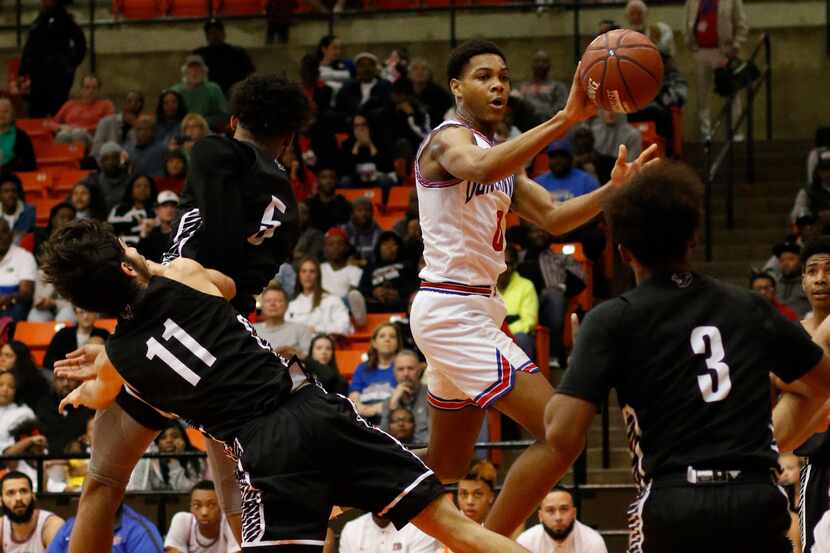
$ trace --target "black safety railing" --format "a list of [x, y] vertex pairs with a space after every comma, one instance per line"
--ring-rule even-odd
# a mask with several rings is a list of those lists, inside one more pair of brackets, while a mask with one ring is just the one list
[[[727, 99], [714, 124], [704, 146], [705, 158], [704, 182], [705, 186], [704, 199], [705, 218], [704, 223], [705, 257], [707, 261], [711, 261], [713, 236], [712, 223], [712, 195], [721, 170], [725, 169], [726, 187], [726, 225], [729, 230], [734, 229], [734, 205], [736, 165], [735, 160], [736, 137], [745, 124], [746, 174], [747, 183], [755, 183], [755, 111], [756, 97], [763, 88], [765, 97], [766, 140], [773, 140], [772, 85], [772, 51], [769, 33], [762, 33], [751, 55], [745, 63], [757, 65], [759, 55], [763, 52], [764, 67], [759, 68], [760, 74], [757, 79], [748, 82], [740, 89]], [[745, 103], [737, 118], [734, 113], [736, 98], [745, 91]], [[716, 148], [715, 138], [722, 129], [724, 134], [723, 144]]]

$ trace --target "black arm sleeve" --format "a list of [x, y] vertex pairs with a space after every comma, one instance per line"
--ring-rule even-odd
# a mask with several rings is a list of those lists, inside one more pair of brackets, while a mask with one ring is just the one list
[[73, 53], [72, 60], [73, 67], [76, 67], [82, 64], [86, 54], [87, 44], [84, 33], [80, 26], [72, 20], [71, 23], [71, 37]]
[[622, 355], [619, 345], [623, 343], [619, 331], [624, 328], [621, 322], [626, 305], [625, 299], [616, 298], [598, 306], [588, 313], [577, 336], [569, 366], [556, 392], [590, 401], [598, 406], [603, 403], [615, 382], [618, 369], [618, 362]]
[[818, 364], [823, 354], [821, 347], [812, 340], [810, 336], [800, 324], [789, 321], [770, 303], [759, 296], [755, 301], [757, 308], [764, 332], [763, 343], [767, 349], [769, 357], [773, 362], [773, 372], [783, 380], [788, 383], [801, 377]]

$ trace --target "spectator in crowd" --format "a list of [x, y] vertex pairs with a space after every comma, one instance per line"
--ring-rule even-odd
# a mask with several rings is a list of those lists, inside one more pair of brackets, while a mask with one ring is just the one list
[[[34, 411], [43, 426], [44, 433], [53, 452], [63, 452], [70, 443], [85, 433], [88, 421], [92, 419], [94, 412], [84, 407], [67, 406], [63, 413], [59, 412], [58, 407], [62, 399], [81, 383], [76, 380], [55, 376], [48, 391], [40, 397], [34, 407]], [[96, 333], [96, 336], [104, 336]]]
[[454, 106], [454, 100], [451, 94], [443, 87], [434, 82], [432, 70], [428, 62], [423, 58], [414, 58], [409, 65], [408, 77], [412, 84], [415, 98], [426, 108], [430, 122], [433, 128], [442, 122], [447, 111]]
[[642, 150], [642, 138], [640, 132], [627, 122], [626, 114], [610, 112], [603, 110], [599, 110], [599, 115], [590, 122], [590, 128], [593, 134], [596, 152], [617, 159], [620, 144], [627, 147], [627, 161], [632, 162], [638, 158]]
[[36, 278], [33, 296], [33, 305], [26, 319], [32, 322], [67, 321], [71, 322], [75, 320], [74, 309], [71, 303], [59, 295], [52, 284], [45, 281], [45, 276], [42, 271], [38, 270]]
[[221, 20], [212, 17], [204, 24], [204, 31], [207, 45], [194, 50], [193, 54], [201, 57], [204, 61], [211, 79], [220, 87], [225, 97], [229, 97], [232, 85], [242, 80], [255, 71], [255, 67], [245, 49], [241, 47], [232, 45], [226, 42], [226, 35], [224, 25]]
[[670, 56], [674, 56], [676, 52], [676, 47], [674, 38], [674, 34], [670, 26], [664, 22], [657, 22], [651, 23], [647, 21], [648, 9], [646, 4], [643, 0], [629, 0], [626, 6], [625, 13], [628, 24], [628, 28], [639, 32], [649, 37], [658, 49], [665, 52]]
[[569, 93], [569, 88], [561, 82], [549, 78], [551, 64], [549, 54], [544, 50], [539, 50], [534, 53], [532, 60], [532, 80], [521, 84], [518, 89], [517, 94], [532, 106], [536, 121], [541, 122], [550, 118], [564, 107]]
[[26, 203], [22, 183], [18, 176], [9, 172], [3, 172], [0, 176], [0, 207], [2, 207], [2, 216], [11, 230], [14, 244], [19, 244], [23, 236], [34, 230], [36, 222], [36, 212], [34, 206]]
[[783, 242], [773, 247], [773, 253], [778, 260], [779, 271], [773, 274], [776, 278], [776, 291], [780, 302], [794, 310], [800, 319], [805, 317], [811, 309], [807, 298], [802, 286], [802, 271], [801, 246], [792, 242]]
[[14, 393], [11, 402], [16, 397], [18, 402], [30, 407], [37, 405], [39, 398], [48, 393], [49, 385], [47, 381], [35, 364], [30, 350], [26, 344], [16, 340], [12, 340], [0, 347], [0, 372], [10, 372], [15, 378], [13, 383]]
[[405, 239], [408, 233], [408, 227], [410, 221], [419, 219], [419, 207], [417, 193], [417, 188], [413, 187], [408, 194], [408, 204], [404, 215], [400, 220], [395, 223], [392, 230], [399, 236]]
[[58, 532], [64, 523], [63, 519], [51, 512], [37, 508], [37, 505], [32, 478], [20, 471], [12, 471], [5, 474], [0, 480], [0, 487], [2, 506], [4, 515], [2, 519], [3, 551], [40, 552], [46, 551], [55, 538]]
[[225, 119], [227, 112], [227, 103], [221, 88], [215, 82], [208, 80], [208, 68], [201, 56], [195, 55], [188, 55], [181, 69], [182, 75], [182, 81], [169, 88], [181, 94], [190, 113], [198, 113], [214, 124]]
[[387, 81], [378, 77], [379, 65], [378, 59], [374, 54], [367, 52], [361, 52], [355, 56], [354, 61], [356, 68], [356, 77], [345, 82], [337, 93], [335, 101], [335, 108], [341, 114], [347, 117], [353, 116], [360, 111], [367, 114], [375, 114], [390, 101], [391, 93], [391, 84]]
[[350, 247], [346, 232], [340, 228], [331, 228], [325, 233], [324, 250], [325, 262], [321, 264], [322, 282], [323, 289], [345, 301], [358, 326], [365, 326], [367, 308], [365, 299], [359, 290], [363, 269], [349, 262], [349, 251]]
[[347, 308], [340, 299], [324, 291], [321, 282], [321, 274], [319, 262], [313, 258], [305, 258], [299, 262], [298, 278], [300, 286], [296, 295], [289, 304], [286, 320], [308, 325], [314, 333], [325, 333], [346, 336], [353, 334], [353, 329]]
[[574, 167], [584, 171], [592, 176], [600, 183], [606, 183], [610, 181], [610, 176], [616, 160], [616, 156], [603, 155], [596, 151], [593, 133], [589, 126], [580, 126], [573, 133], [571, 140], [573, 149], [574, 161]]
[[598, 24], [598, 28], [597, 35], [601, 35], [610, 31], [620, 29], [619, 25], [613, 20], [609, 19], [603, 19]]
[[330, 111], [333, 105], [334, 90], [320, 77], [320, 65], [317, 58], [314, 54], [307, 54], [301, 59], [300, 68], [300, 80], [311, 108], [312, 116], [317, 121], [325, 120], [326, 113]]
[[373, 513], [367, 513], [347, 523], [343, 528], [340, 538], [339, 553], [387, 553], [391, 552], [412, 553], [433, 553], [436, 546], [436, 540], [410, 523], [397, 531], [389, 519], [380, 517]]
[[313, 192], [316, 187], [316, 176], [310, 168], [305, 163], [301, 149], [299, 140], [295, 140], [290, 146], [285, 149], [281, 162], [287, 171], [293, 192], [298, 202], [305, 201]]
[[[11, 431], [15, 426], [24, 420], [29, 419], [34, 419], [35, 415], [29, 405], [16, 401], [17, 380], [13, 371], [4, 371], [0, 373], [0, 450], [5, 450], [8, 446], [12, 445], [14, 441]], [[3, 346], [4, 351], [9, 344]]]
[[795, 311], [788, 306], [780, 302], [776, 295], [776, 283], [775, 279], [771, 274], [764, 272], [759, 272], [751, 275], [750, 280], [750, 287], [765, 298], [786, 318], [791, 321], [798, 322], [799, 318]]
[[161, 176], [163, 172], [166, 149], [165, 145], [155, 141], [156, 134], [155, 123], [152, 117], [148, 115], [141, 115], [137, 120], [134, 127], [136, 139], [134, 144], [126, 149], [131, 168], [132, 174], [144, 174], [154, 177]]
[[[14, 442], [1, 451], [4, 456], [24, 455], [41, 457], [47, 454], [49, 445], [41, 424], [35, 417], [22, 420], [12, 427], [9, 432]], [[18, 460], [8, 459], [4, 464], [8, 470], [21, 472], [30, 478], [33, 484], [32, 491], [36, 492], [40, 491], [59, 492], [65, 488], [65, 479], [62, 468], [63, 462], [57, 461], [59, 473], [53, 473], [51, 479], [46, 467], [52, 468], [56, 463], [52, 461], [45, 461], [42, 466], [42, 482], [46, 484], [45, 490], [38, 490], [38, 463], [35, 459]]]
[[126, 96], [124, 105], [121, 112], [105, 116], [99, 122], [95, 130], [90, 151], [91, 157], [97, 157], [103, 144], [107, 142], [114, 142], [125, 148], [135, 142], [135, 137], [132, 128], [144, 108], [144, 96], [142, 92], [137, 90], [129, 90]]
[[312, 335], [311, 329], [306, 325], [284, 320], [288, 308], [289, 300], [288, 294], [279, 286], [271, 284], [261, 294], [262, 321], [253, 325], [258, 335], [268, 341], [273, 350], [288, 358], [295, 356], [304, 359], [310, 346]]
[[537, 182], [550, 192], [557, 202], [563, 202], [569, 199], [587, 194], [599, 188], [599, 182], [591, 175], [580, 169], [574, 167], [574, 158], [571, 145], [565, 140], [559, 140], [550, 144], [547, 149], [550, 171], [536, 178]]
[[174, 137], [180, 133], [181, 124], [184, 118], [188, 113], [188, 107], [182, 95], [178, 92], [171, 89], [166, 89], [159, 95], [155, 113], [156, 119], [156, 131], [155, 142], [166, 145]]
[[341, 183], [346, 186], [357, 187], [391, 186], [393, 181], [389, 174], [392, 168], [387, 152], [378, 147], [371, 128], [370, 122], [366, 115], [359, 113], [352, 120], [352, 134], [343, 145], [341, 153]]
[[50, 210], [48, 222], [46, 227], [35, 227], [34, 240], [35, 245], [34, 250], [36, 259], [40, 255], [42, 246], [54, 232], [58, 230], [76, 218], [76, 212], [74, 206], [66, 201], [53, 205]]
[[321, 230], [312, 226], [311, 212], [307, 202], [298, 202], [298, 216], [297, 221], [299, 236], [295, 245], [293, 253], [294, 259], [301, 259], [305, 257], [312, 257], [319, 260], [323, 260], [324, 235]]
[[312, 226], [324, 232], [332, 227], [346, 224], [350, 219], [352, 212], [352, 206], [348, 200], [336, 191], [337, 179], [337, 172], [335, 168], [330, 166], [322, 166], [318, 168], [317, 179], [318, 189], [316, 194], [311, 196], [306, 202], [309, 208]]
[[164, 543], [165, 553], [235, 553], [241, 551], [236, 541], [220, 506], [214, 483], [208, 480], [203, 480], [196, 483], [193, 487], [190, 494], [190, 511], [174, 513]]
[[93, 135], [99, 122], [105, 117], [115, 113], [114, 104], [109, 100], [99, 98], [99, 79], [93, 75], [87, 75], [82, 78], [80, 96], [78, 100], [71, 99], [64, 103], [58, 112], [46, 126], [56, 132], [55, 141], [61, 143], [68, 143], [80, 141], [91, 145]]
[[349, 68], [345, 62], [341, 60], [343, 49], [342, 42], [340, 38], [334, 35], [325, 35], [319, 40], [317, 51], [317, 57], [319, 61], [319, 71], [320, 79], [336, 93], [342, 88], [344, 84], [351, 79], [352, 74]]
[[495, 468], [490, 462], [483, 460], [472, 461], [471, 466], [466, 475], [458, 481], [458, 486], [456, 499], [460, 510], [469, 518], [482, 526], [496, 498], [496, 485], [497, 473]]
[[390, 323], [384, 323], [377, 326], [373, 331], [368, 351], [368, 360], [357, 365], [349, 389], [349, 397], [353, 402], [359, 414], [373, 424], [380, 422], [384, 404], [391, 396], [397, 385], [394, 370], [394, 362], [397, 355], [402, 350], [402, 340], [397, 325]]
[[[789, 501], [791, 513], [797, 514], [797, 510], [799, 505], [800, 472], [802, 467], [802, 462], [801, 458], [792, 453], [784, 453], [779, 455], [779, 463], [780, 471], [778, 479], [778, 483], [784, 490], [787, 495]], [[799, 549], [794, 550], [799, 552]]]
[[542, 501], [538, 512], [539, 524], [523, 532], [517, 539], [518, 543], [524, 547], [532, 553], [553, 553], [561, 551], [571, 551], [575, 553], [607, 553], [607, 548], [601, 535], [595, 530], [577, 520], [577, 511], [574, 505], [573, 496], [571, 492], [562, 488], [554, 488]]
[[430, 418], [427, 400], [427, 387], [422, 383], [423, 366], [417, 354], [411, 350], [403, 349], [396, 355], [393, 366], [394, 376], [397, 383], [388, 400], [384, 402], [381, 414], [381, 428], [392, 427], [392, 413], [396, 410], [401, 408], [407, 410], [413, 418], [413, 442], [423, 444], [428, 442]]
[[170, 191], [178, 195], [183, 190], [187, 174], [187, 157], [185, 153], [182, 149], [177, 148], [168, 150], [165, 152], [163, 175], [155, 179], [159, 192], [166, 191]]
[[36, 157], [31, 139], [26, 131], [15, 125], [15, 114], [13, 105], [10, 99], [6, 97], [0, 97], [0, 167], [4, 171], [34, 171], [37, 167]]
[[99, 153], [98, 162], [100, 170], [87, 176], [80, 182], [88, 187], [92, 194], [91, 199], [99, 193], [103, 203], [101, 207], [104, 215], [102, 219], [106, 219], [106, 214], [114, 207], [120, 203], [126, 192], [131, 179], [129, 167], [124, 161], [128, 155], [116, 142], [108, 142], [103, 145]]
[[798, 191], [791, 214], [791, 220], [796, 221], [798, 214], [809, 213], [816, 215], [822, 226], [830, 225], [830, 150], [822, 150], [817, 154], [815, 166], [810, 179], [806, 186]]
[[360, 283], [360, 291], [366, 299], [366, 304], [368, 312], [381, 312], [406, 311], [410, 296], [417, 287], [417, 277], [415, 269], [405, 259], [403, 241], [398, 235], [391, 231], [383, 231], [378, 238], [372, 256], [363, 271]]
[[[152, 521], [137, 512], [128, 506], [122, 503], [115, 515], [115, 525], [113, 531], [113, 542], [112, 553], [163, 553], [163, 540], [158, 530]], [[57, 533], [46, 553], [69, 553], [69, 541], [76, 519], [75, 517], [70, 517]]]
[[390, 101], [380, 113], [380, 120], [384, 122], [382, 127], [384, 140], [393, 145], [392, 150], [394, 159], [413, 159], [420, 144], [433, 128], [427, 109], [416, 99], [412, 84], [408, 78], [402, 78], [395, 81], [392, 87]]
[[0, 217], [0, 317], [10, 317], [16, 321], [25, 321], [32, 303], [35, 282], [37, 274], [37, 267], [34, 256], [29, 252], [19, 246], [13, 244], [12, 232], [6, 219]]
[[158, 194], [155, 207], [155, 218], [145, 218], [141, 223], [140, 238], [136, 248], [148, 260], [161, 263], [163, 255], [170, 247], [173, 230], [173, 223], [175, 219], [179, 202], [179, 197], [174, 191], [166, 190]]
[[20, 88], [24, 92], [28, 90], [28, 116], [34, 118], [42, 118], [54, 115], [67, 100], [73, 83], [76, 69], [83, 62], [86, 52], [86, 40], [83, 32], [61, 0], [40, 0], [40, 11], [30, 28], [22, 51], [18, 73], [22, 83]]
[[345, 395], [348, 390], [348, 384], [339, 371], [335, 357], [336, 345], [334, 339], [326, 334], [317, 334], [311, 341], [309, 348], [308, 354], [305, 360], [306, 366], [318, 379], [323, 387], [329, 392]]
[[300, 81], [306, 96], [309, 101], [310, 117], [304, 134], [310, 142], [309, 148], [303, 148], [303, 158], [309, 166], [316, 168], [319, 160], [325, 160], [336, 159], [339, 152], [335, 132], [342, 124], [333, 108], [334, 90], [322, 80], [319, 73], [320, 68], [316, 54], [307, 54], [302, 58], [300, 66]]
[[415, 421], [413, 413], [408, 409], [404, 407], [399, 407], [391, 410], [388, 417], [387, 432], [394, 438], [403, 444], [409, 445], [416, 443], [414, 439]]
[[[162, 490], [185, 491], [190, 490], [196, 483], [202, 479], [204, 472], [203, 462], [195, 457], [186, 457], [182, 458], [162, 458], [154, 459], [150, 462], [149, 485], [149, 490]], [[180, 423], [172, 421], [170, 425], [158, 435], [155, 441], [159, 453], [172, 454], [188, 453], [197, 451], [191, 444], [184, 429]]]
[[72, 189], [67, 197], [67, 201], [74, 207], [76, 214], [76, 219], [80, 220], [87, 219], [105, 220], [107, 213], [105, 203], [100, 191], [97, 187], [88, 185], [86, 179], [77, 183]]
[[532, 360], [535, 356], [535, 329], [538, 321], [539, 305], [537, 294], [532, 282], [519, 274], [516, 269], [518, 265], [518, 256], [515, 248], [509, 247], [505, 249], [506, 270], [499, 277], [497, 281], [497, 289], [505, 304], [507, 314], [505, 320], [515, 341]]
[[351, 218], [342, 228], [346, 233], [350, 243], [358, 260], [365, 265], [372, 257], [376, 245], [382, 231], [374, 220], [374, 208], [371, 200], [366, 197], [359, 197], [353, 201]]
[[197, 113], [188, 113], [182, 120], [180, 126], [181, 132], [171, 140], [169, 147], [174, 148], [182, 148], [189, 157], [193, 145], [197, 142], [210, 134], [210, 127], [206, 118]]
[[[748, 37], [749, 28], [742, 0], [686, 0], [685, 7], [686, 16], [685, 21], [686, 45], [692, 52], [696, 64], [698, 105], [701, 137], [705, 140], [711, 137], [710, 99], [714, 86], [714, 71], [723, 66], [738, 55], [740, 49], [745, 43]], [[740, 100], [737, 96], [732, 115], [736, 118], [742, 110]]]
[[144, 220], [153, 217], [153, 198], [157, 196], [154, 181], [149, 175], [137, 174], [131, 180], [121, 203], [113, 208], [109, 213], [107, 221], [112, 225], [115, 232], [127, 245], [137, 245], [141, 237], [141, 231]]
[[98, 319], [98, 314], [75, 307], [75, 317], [77, 324], [70, 326], [66, 326], [57, 331], [50, 342], [44, 357], [43, 368], [52, 372], [54, 362], [65, 358], [67, 354], [85, 345], [92, 336], [99, 336], [105, 341], [109, 337], [109, 333], [106, 329], [95, 327], [95, 323]]

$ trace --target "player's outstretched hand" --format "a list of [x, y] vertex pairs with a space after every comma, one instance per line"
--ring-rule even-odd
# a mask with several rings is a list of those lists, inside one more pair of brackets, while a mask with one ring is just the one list
[[580, 66], [578, 65], [576, 69], [565, 108], [563, 110], [568, 120], [573, 124], [589, 119], [597, 115], [597, 106], [588, 96], [579, 78]]
[[633, 162], [627, 162], [628, 151], [626, 146], [622, 144], [619, 147], [617, 160], [611, 174], [611, 184], [615, 186], [620, 186], [626, 183], [644, 168], [659, 160], [657, 156], [657, 145], [653, 144], [641, 153], [639, 157]]
[[98, 344], [88, 344], [68, 354], [65, 359], [56, 361], [53, 368], [55, 376], [61, 378], [66, 378], [83, 381], [95, 379], [98, 374], [98, 368], [96, 362], [99, 355], [105, 351], [105, 346]]
[[59, 404], [58, 410], [61, 415], [64, 415], [66, 407], [72, 405], [75, 409], [82, 405], [82, 388], [84, 384], [72, 390]]

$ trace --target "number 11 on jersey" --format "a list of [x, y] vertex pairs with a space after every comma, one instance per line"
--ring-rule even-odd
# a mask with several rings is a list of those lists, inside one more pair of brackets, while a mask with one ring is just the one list
[[[157, 357], [192, 386], [196, 386], [202, 378], [187, 366], [155, 338], [151, 337], [146, 341], [147, 349], [146, 357], [151, 360]], [[164, 324], [164, 331], [161, 337], [167, 342], [173, 337], [209, 368], [216, 362], [216, 358], [194, 338], [176, 323], [168, 318]]]

